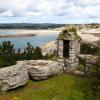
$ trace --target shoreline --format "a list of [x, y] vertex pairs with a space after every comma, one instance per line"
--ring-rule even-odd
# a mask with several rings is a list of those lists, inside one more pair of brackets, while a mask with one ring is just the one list
[[[0, 29], [0, 34], [1, 32], [0, 37], [0, 38], [13, 37], [26, 37], [30, 36], [43, 35], [57, 34], [61, 33], [59, 32], [61, 31], [51, 30], [28, 30], [14, 29], [9, 29], [11, 30], [7, 29]], [[3, 32], [6, 33], [6, 31], [10, 34], [3, 34]]]
[[10, 38], [14, 37], [12, 38], [19, 37], [25, 37], [36, 36], [35, 34], [14, 34], [16, 35], [13, 34], [11, 35], [0, 35], [0, 38], [8, 38], [12, 37]]

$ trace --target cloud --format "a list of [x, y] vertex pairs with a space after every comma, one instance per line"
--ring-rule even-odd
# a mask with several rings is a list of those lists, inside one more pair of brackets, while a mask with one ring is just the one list
[[1, 12], [0, 15], [2, 17], [6, 16], [7, 17], [12, 17], [13, 16], [14, 17], [15, 16], [13, 12], [10, 10], [6, 10], [8, 11]]
[[83, 20], [85, 19], [89, 20], [93, 20], [95, 21], [96, 19], [100, 19], [100, 0], [94, 0], [96, 1], [92, 0], [0, 0], [0, 17], [24, 17], [22, 18], [29, 17], [37, 17], [42, 16], [42, 17], [44, 16], [49, 19], [50, 17], [54, 18], [52, 17], [62, 17], [67, 18], [62, 20], [64, 20], [68, 19], [69, 20], [75, 20], [77, 19], [85, 21]]

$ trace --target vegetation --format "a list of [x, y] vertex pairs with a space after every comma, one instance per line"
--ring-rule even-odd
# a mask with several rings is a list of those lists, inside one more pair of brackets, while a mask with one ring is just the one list
[[[59, 75], [61, 76], [54, 77], [48, 80], [42, 81], [29, 81], [29, 83], [24, 87], [22, 87], [12, 91], [10, 91], [6, 94], [0, 94], [0, 100], [94, 100], [89, 97], [91, 97], [90, 93], [91, 95], [91, 80], [89, 79], [84, 78], [76, 76], [64, 74], [63, 75]], [[89, 94], [88, 95], [88, 96], [85, 95]]]
[[100, 24], [92, 23], [91, 26], [91, 28], [99, 28], [100, 26]]
[[63, 29], [61, 33], [63, 35], [67, 35], [69, 31], [70, 32], [74, 32], [76, 34], [77, 33], [77, 29], [74, 27], [67, 29]]
[[96, 64], [93, 68], [92, 73], [91, 71], [92, 75], [93, 81], [92, 87], [93, 95], [94, 100], [100, 100], [100, 54], [96, 62]]
[[[98, 44], [96, 45], [88, 44], [85, 43], [81, 44], [80, 50], [81, 48], [80, 53], [83, 54], [87, 55], [88, 54], [93, 55], [91, 59], [91, 57], [85, 57], [83, 58], [79, 57], [79, 65], [77, 69], [81, 71], [82, 71], [86, 72], [87, 68], [87, 64], [86, 66], [87, 61], [94, 62], [95, 62], [99, 54], [100, 50], [100, 48]], [[96, 66], [92, 66], [90, 67], [94, 67]], [[90, 69], [89, 69], [90, 71], [92, 70]]]
[[81, 39], [77, 34], [77, 28], [75, 27], [70, 27], [72, 28], [65, 29], [60, 33], [59, 38], [63, 38], [62, 39], [66, 38], [66, 39], [70, 38], [71, 34], [68, 33], [73, 32], [75, 34], [73, 34], [75, 39]]
[[[91, 76], [86, 78], [77, 76], [70, 75], [64, 74], [60, 76], [55, 77], [48, 80], [42, 81], [37, 81], [39, 82], [33, 81], [29, 81], [29, 83], [24, 87], [19, 88], [13, 91], [9, 91], [9, 93], [5, 94], [0, 93], [0, 100], [100, 100], [100, 46], [95, 46], [88, 44], [82, 44], [81, 47], [81, 53], [86, 54], [90, 54], [97, 55], [98, 57], [97, 61], [95, 67], [94, 65], [91, 71]], [[37, 47], [35, 48], [29, 43], [27, 43], [27, 47], [25, 48], [23, 52], [22, 52], [20, 48], [19, 49], [17, 52], [14, 48], [14, 45], [9, 41], [5, 41], [0, 44], [0, 67], [3, 67], [8, 66], [14, 64], [18, 60], [23, 60], [28, 59], [26, 60], [33, 59], [45, 59], [56, 60], [57, 58], [57, 53], [55, 52], [51, 55], [47, 54], [45, 57], [42, 55], [41, 48]], [[86, 59], [80, 59], [81, 64], [82, 64], [79, 69], [85, 71], [86, 65]]]
[[71, 27], [73, 28], [69, 28], [68, 31], [69, 32], [74, 32], [76, 35], [77, 31], [76, 27]]
[[52, 54], [47, 54], [45, 55], [45, 59], [48, 59], [53, 61], [57, 61], [58, 57], [57, 56], [57, 51], [53, 51], [55, 52]]
[[0, 29], [50, 29], [48, 28], [52, 29], [62, 27], [67, 25], [65, 24], [53, 24], [45, 23], [47, 24], [43, 23], [45, 24], [39, 24], [25, 23], [11, 23], [13, 24], [7, 23], [9, 24], [0, 24]]
[[88, 54], [97, 55], [99, 53], [100, 49], [100, 47], [98, 47], [95, 45], [83, 43], [82, 45], [81, 43], [80, 53], [83, 54]]
[[[14, 45], [9, 41], [5, 42], [7, 41], [5, 41], [1, 43], [0, 46], [0, 67], [8, 66], [9, 64], [9, 66], [15, 64], [15, 59], [14, 58], [15, 52]], [[10, 59], [9, 60], [9, 58], [10, 58]]]
[[[95, 59], [96, 62], [94, 66], [91, 66], [91, 70], [89, 67], [90, 74], [90, 78], [92, 81], [91, 94], [91, 98], [92, 96], [93, 100], [100, 100], [100, 44], [99, 43], [95, 46], [88, 44], [82, 44], [81, 47], [81, 53], [86, 54], [91, 54], [95, 56], [92, 58], [90, 58], [92, 62], [94, 59]], [[87, 68], [86, 63], [87, 59], [86, 58], [84, 59], [80, 59], [80, 62], [82, 65], [80, 69], [82, 69], [83, 68], [85, 73], [86, 69], [86, 66]], [[97, 58], [96, 60], [95, 57]]]
[[54, 54], [47, 54], [44, 56], [42, 55], [42, 51], [40, 47], [35, 47], [35, 48], [29, 43], [27, 43], [27, 45], [25, 49], [23, 50], [25, 51], [21, 51], [20, 47], [17, 51], [16, 51], [14, 47], [14, 43], [13, 45], [10, 41], [5, 41], [1, 43], [0, 46], [0, 68], [3, 67], [14, 65], [16, 62], [16, 61], [21, 60], [33, 60], [44, 59], [48, 60], [47, 59], [55, 61], [57, 60], [57, 53], [55, 50]]
[[[52, 29], [55, 28], [66, 27], [64, 26], [69, 27], [74, 27], [72, 26], [76, 27], [75, 26], [80, 28], [80, 26], [84, 25], [82, 24], [58, 24], [46, 23], [42, 23], [44, 24], [38, 23], [39, 24], [35, 23], [34, 24], [32, 23], [14, 23], [10, 24], [12, 23], [9, 23], [5, 24], [0, 24], [0, 29], [50, 29], [48, 28]], [[86, 27], [95, 28], [99, 28], [100, 26], [100, 24], [94, 23], [90, 23], [92, 24], [85, 24]]]
[[13, 44], [9, 41], [5, 41], [1, 43], [0, 46], [0, 67], [3, 67], [10, 66], [16, 63], [16, 61], [21, 60], [30, 60], [43, 59], [44, 57], [42, 54], [41, 48], [37, 47], [35, 48], [29, 43], [27, 43], [27, 46], [22, 53], [21, 49], [20, 51], [20, 47], [18, 51], [17, 52], [14, 48], [14, 44]]

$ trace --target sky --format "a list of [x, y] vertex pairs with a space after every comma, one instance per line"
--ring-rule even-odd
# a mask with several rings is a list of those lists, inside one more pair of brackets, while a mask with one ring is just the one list
[[66, 24], [70, 24], [77, 23], [75, 24], [84, 23], [100, 23], [100, 0], [0, 0], [0, 23], [55, 23]]

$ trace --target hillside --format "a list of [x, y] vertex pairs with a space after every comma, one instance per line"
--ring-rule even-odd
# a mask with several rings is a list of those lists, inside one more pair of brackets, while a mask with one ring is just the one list
[[24, 87], [19, 88], [13, 91], [9, 91], [9, 93], [5, 94], [0, 94], [0, 100], [88, 100], [86, 99], [91, 100], [93, 99], [88, 99], [87, 92], [90, 96], [91, 90], [90, 92], [91, 88], [91, 81], [87, 79], [76, 76], [64, 74], [63, 75], [51, 78], [51, 79], [43, 81], [29, 81], [28, 84]]
[[33, 23], [8, 23], [6, 24], [0, 24], [0, 29], [50, 29], [62, 27], [67, 25], [64, 24], [56, 24], [42, 23], [37, 23], [39, 24]]

